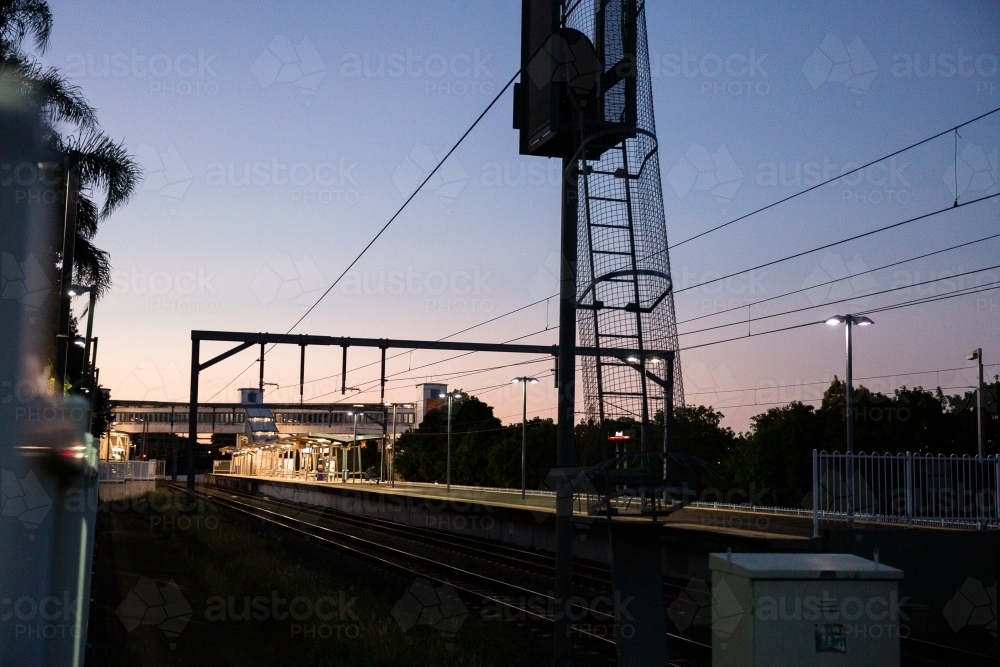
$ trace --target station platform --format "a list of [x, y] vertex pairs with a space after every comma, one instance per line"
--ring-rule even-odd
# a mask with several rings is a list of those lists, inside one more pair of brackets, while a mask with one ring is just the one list
[[[356, 499], [383, 518], [403, 519], [398, 511], [392, 511], [393, 518], [385, 516], [387, 509], [402, 507], [428, 510], [425, 522], [447, 513], [496, 515], [525, 518], [529, 515], [539, 526], [555, 516], [555, 496], [550, 492], [527, 490], [523, 499], [520, 490], [488, 489], [453, 485], [449, 491], [444, 484], [401, 482], [393, 484], [354, 480], [317, 481], [303, 478], [219, 474], [205, 476], [206, 484], [243, 490], [297, 503], [333, 507], [332, 500], [336, 496]], [[812, 535], [812, 517], [705, 507], [687, 507], [655, 517], [667, 533], [687, 532], [702, 533], [705, 538], [727, 537], [739, 541], [780, 541], [809, 542]], [[588, 515], [584, 499], [574, 501], [574, 522], [578, 529], [590, 529], [607, 521], [607, 517]], [[615, 521], [652, 521], [649, 516], [623, 514], [613, 517]], [[800, 543], [796, 548], [809, 548]]]
[[[857, 522], [851, 527], [842, 521], [821, 522], [821, 538], [812, 538], [812, 516], [689, 506], [657, 519], [661, 529], [661, 568], [665, 580], [683, 583], [712, 581], [708, 554], [728, 551], [759, 553], [849, 553], [904, 570], [899, 595], [912, 598], [910, 613], [915, 633], [941, 626], [941, 612], [969, 577], [986, 583], [995, 580], [1000, 553], [1000, 531], [959, 529], [925, 526], [908, 529], [901, 525]], [[555, 499], [551, 493], [529, 492], [523, 500], [519, 490], [484, 489], [453, 486], [450, 492], [441, 484], [336, 482], [209, 473], [200, 488], [212, 493], [246, 493], [271, 502], [289, 503], [292, 513], [299, 507], [328, 508], [361, 517], [377, 518], [420, 528], [484, 539], [545, 553], [555, 553]], [[610, 565], [608, 518], [588, 515], [579, 504], [574, 511], [573, 559], [596, 564]], [[611, 521], [651, 521], [650, 517], [618, 516]], [[302, 521], [316, 521], [315, 512], [302, 512]]]

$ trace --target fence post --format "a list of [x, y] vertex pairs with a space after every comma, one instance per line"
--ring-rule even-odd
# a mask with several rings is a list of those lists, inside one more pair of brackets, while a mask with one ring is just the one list
[[911, 452], [906, 452], [906, 468], [905, 473], [906, 479], [905, 483], [906, 509], [907, 528], [912, 530], [913, 526], [913, 460]]
[[1000, 528], [1000, 455], [996, 455], [994, 458], [995, 468], [996, 468], [995, 475], [995, 496], [996, 510], [995, 521]]
[[813, 484], [813, 538], [819, 538], [819, 485], [818, 462], [818, 453], [816, 449], [813, 449], [812, 456]]

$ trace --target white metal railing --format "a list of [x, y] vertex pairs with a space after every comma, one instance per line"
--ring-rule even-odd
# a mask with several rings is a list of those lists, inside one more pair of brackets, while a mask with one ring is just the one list
[[958, 526], [981, 528], [1000, 528], [1000, 456], [980, 457], [915, 454], [893, 454], [822, 452], [813, 450], [813, 535], [818, 538], [820, 519], [856, 520], [892, 523]]
[[129, 481], [155, 481], [159, 469], [162, 475], [162, 461], [151, 460], [149, 461], [107, 461], [99, 462], [99, 481], [107, 483], [117, 483]]

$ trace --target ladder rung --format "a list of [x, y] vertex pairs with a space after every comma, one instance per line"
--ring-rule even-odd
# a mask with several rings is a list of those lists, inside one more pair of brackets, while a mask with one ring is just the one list
[[599, 333], [597, 334], [599, 337], [614, 338], [637, 338], [640, 337], [636, 334], [603, 334]]
[[627, 203], [627, 200], [618, 198], [611, 198], [595, 196], [588, 196], [587, 199], [590, 200], [604, 201], [622, 203]]
[[629, 229], [628, 225], [613, 225], [594, 223], [592, 223], [588, 226], [593, 227], [607, 228], [618, 229]]
[[594, 250], [593, 253], [596, 254], [616, 255], [625, 256], [631, 256], [631, 253], [629, 252], [610, 251]]

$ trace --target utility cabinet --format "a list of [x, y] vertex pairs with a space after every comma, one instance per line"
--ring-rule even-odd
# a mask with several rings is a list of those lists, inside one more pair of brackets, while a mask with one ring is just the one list
[[905, 576], [901, 570], [849, 554], [711, 553], [708, 559], [712, 574], [712, 642], [714, 667], [828, 667], [899, 667], [900, 626], [906, 622], [899, 609], [898, 582]]

